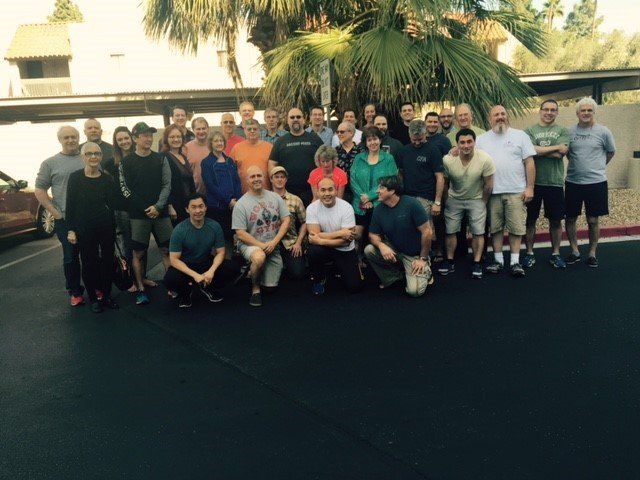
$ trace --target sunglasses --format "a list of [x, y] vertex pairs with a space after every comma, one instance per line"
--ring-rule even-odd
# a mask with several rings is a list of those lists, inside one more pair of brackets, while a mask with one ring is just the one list
[[300, 119], [303, 117], [300, 115], [297, 115], [293, 116], [289, 116], [289, 119]]

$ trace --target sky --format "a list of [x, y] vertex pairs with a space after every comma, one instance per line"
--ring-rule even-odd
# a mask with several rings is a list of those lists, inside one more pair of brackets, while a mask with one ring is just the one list
[[[3, 42], [1, 37], [7, 35], [11, 36], [18, 24], [44, 22], [53, 9], [55, 0], [24, 0], [20, 2], [0, 2], [0, 16], [3, 20], [3, 31], [0, 35], [0, 46]], [[141, 20], [141, 10], [137, 8], [145, 0], [113, 0], [107, 1], [85, 0], [75, 0], [85, 17], [93, 19], [98, 18], [113, 22], [114, 26], [124, 21]], [[609, 31], [620, 29], [629, 33], [640, 31], [640, 0], [598, 0], [598, 6], [599, 14], [605, 17], [602, 30]], [[565, 14], [571, 11], [573, 5], [579, 0], [563, 0]], [[544, 0], [532, 0], [537, 9], [542, 7]], [[563, 22], [558, 22], [557, 28], [561, 26]]]
[[[640, 23], [638, 20], [640, 17], [640, 0], [598, 0], [598, 15], [605, 17], [600, 31], [610, 32], [616, 29], [622, 30], [627, 33], [632, 33], [640, 31]], [[564, 13], [567, 15], [579, 0], [563, 0]], [[535, 8], [540, 9], [545, 2], [544, 0], [533, 0], [533, 4]], [[563, 24], [564, 20], [556, 22], [555, 27], [560, 28]]]

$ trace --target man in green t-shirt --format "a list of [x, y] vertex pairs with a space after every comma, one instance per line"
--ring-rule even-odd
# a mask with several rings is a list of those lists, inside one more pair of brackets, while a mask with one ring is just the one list
[[525, 241], [527, 252], [521, 265], [527, 269], [535, 264], [535, 257], [533, 251], [535, 232], [535, 227], [541, 206], [544, 202], [545, 216], [548, 220], [552, 247], [552, 254], [549, 261], [554, 268], [565, 268], [566, 264], [559, 254], [562, 233], [561, 222], [565, 217], [564, 182], [564, 165], [563, 158], [568, 151], [569, 139], [569, 133], [567, 129], [555, 123], [558, 113], [558, 103], [551, 99], [545, 101], [541, 104], [539, 113], [540, 119], [538, 123], [529, 127], [525, 131], [531, 139], [537, 154], [534, 158], [536, 171], [534, 194], [533, 200], [527, 204], [526, 236]]

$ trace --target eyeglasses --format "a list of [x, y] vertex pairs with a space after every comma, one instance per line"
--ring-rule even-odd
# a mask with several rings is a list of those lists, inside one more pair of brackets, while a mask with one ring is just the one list
[[441, 115], [438, 117], [443, 118], [453, 118], [453, 115]]
[[232, 121], [227, 120], [229, 121], [223, 121], [220, 123], [225, 124], [235, 124], [235, 121], [231, 120]]
[[98, 152], [86, 152], [85, 151], [84, 156], [89, 157], [100, 157], [102, 156], [102, 152], [100, 151], [96, 151]]
[[300, 115], [291, 115], [290, 114], [289, 119], [302, 119], [302, 116]]
[[249, 132], [254, 132], [259, 130], [255, 127], [249, 127], [251, 128], [247, 128], [245, 129]]
[[346, 130], [337, 130], [336, 132], [337, 134], [341, 134], [350, 133], [350, 131]]

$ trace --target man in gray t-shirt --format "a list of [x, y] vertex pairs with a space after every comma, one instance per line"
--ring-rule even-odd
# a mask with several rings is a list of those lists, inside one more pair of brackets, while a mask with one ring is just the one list
[[238, 242], [238, 249], [243, 258], [250, 263], [250, 275], [252, 282], [252, 292], [249, 303], [252, 306], [262, 306], [261, 286], [267, 291], [277, 287], [283, 267], [283, 263], [278, 246], [289, 228], [290, 220], [290, 213], [284, 200], [277, 194], [263, 189], [265, 173], [257, 166], [248, 167], [246, 175], [249, 189], [235, 204], [232, 215], [232, 227], [235, 231]]
[[564, 259], [567, 264], [572, 264], [581, 260], [577, 242], [576, 218], [582, 213], [582, 206], [584, 202], [589, 232], [589, 250], [586, 264], [590, 267], [598, 267], [596, 253], [599, 237], [599, 217], [608, 214], [608, 189], [606, 173], [606, 166], [615, 155], [615, 142], [611, 131], [606, 127], [595, 123], [596, 103], [592, 98], [583, 98], [576, 105], [578, 124], [570, 128], [569, 162], [565, 186], [566, 216], [565, 226], [572, 252]]
[[[57, 136], [62, 148], [61, 152], [45, 160], [41, 165], [35, 181], [35, 196], [43, 207], [55, 217], [55, 228], [56, 234], [63, 248], [63, 264], [67, 290], [70, 296], [70, 305], [75, 306], [84, 304], [79, 258], [79, 250], [77, 245], [70, 244], [67, 239], [68, 228], [65, 223], [65, 210], [68, 178], [71, 173], [85, 167], [79, 151], [79, 132], [71, 126], [63, 126], [58, 131]], [[52, 198], [47, 192], [51, 188]]]

